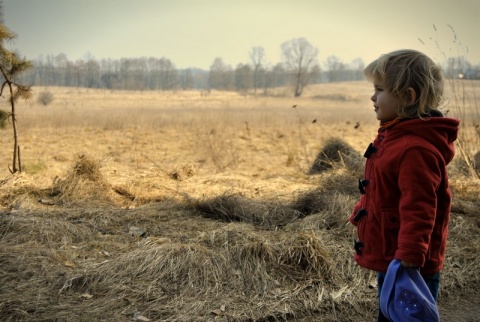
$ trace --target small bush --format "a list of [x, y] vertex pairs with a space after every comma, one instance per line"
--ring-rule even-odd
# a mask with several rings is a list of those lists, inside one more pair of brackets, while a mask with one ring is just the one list
[[47, 91], [42, 91], [44, 92], [39, 93], [37, 100], [37, 102], [45, 106], [49, 105], [53, 100], [53, 95], [51, 92]]

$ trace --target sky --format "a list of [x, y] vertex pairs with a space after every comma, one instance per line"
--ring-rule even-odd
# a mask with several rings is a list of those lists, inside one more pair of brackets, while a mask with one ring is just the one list
[[476, 34], [480, 27], [480, 1], [475, 0], [202, 0], [0, 0], [3, 4], [3, 18], [7, 27], [18, 35], [15, 41], [7, 46], [27, 58], [33, 60], [52, 55], [65, 54], [70, 61], [92, 58], [96, 60], [145, 57], [168, 58], [178, 68], [196, 67], [208, 70], [217, 56], [234, 68], [240, 63], [249, 63], [249, 54], [253, 47], [264, 47], [266, 63], [274, 65], [282, 61], [281, 44], [296, 38], [304, 38], [319, 51], [318, 62], [323, 68], [328, 57], [335, 56], [346, 65], [359, 58], [367, 64], [382, 54], [399, 49], [409, 48], [422, 51], [438, 62], [443, 60], [443, 56], [462, 56], [475, 65], [480, 63], [480, 42]]

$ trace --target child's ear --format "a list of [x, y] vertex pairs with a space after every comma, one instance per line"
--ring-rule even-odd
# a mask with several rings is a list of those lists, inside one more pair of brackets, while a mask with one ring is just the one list
[[406, 99], [407, 105], [411, 106], [412, 105], [416, 102], [417, 98], [417, 94], [413, 88], [412, 87], [408, 87], [406, 93]]

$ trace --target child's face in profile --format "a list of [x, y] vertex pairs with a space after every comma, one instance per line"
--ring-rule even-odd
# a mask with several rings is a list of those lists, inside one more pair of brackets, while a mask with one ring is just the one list
[[374, 93], [371, 98], [374, 104], [375, 111], [377, 119], [382, 123], [394, 120], [398, 115], [397, 110], [402, 104], [401, 100], [385, 88], [383, 84], [379, 82], [374, 82]]

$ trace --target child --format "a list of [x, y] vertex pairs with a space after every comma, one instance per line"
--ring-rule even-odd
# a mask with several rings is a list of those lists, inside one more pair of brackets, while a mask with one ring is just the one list
[[[365, 68], [364, 75], [374, 86], [374, 93], [371, 98], [376, 116], [380, 123], [377, 136], [366, 151], [365, 177], [359, 181], [359, 188], [362, 195], [350, 217], [350, 222], [357, 227], [358, 239], [355, 243], [355, 260], [360, 266], [377, 272], [379, 297], [389, 263], [395, 258], [401, 261], [404, 267], [418, 267], [434, 299], [437, 299], [440, 280], [440, 271], [443, 266], [451, 201], [446, 165], [451, 161], [454, 155], [454, 142], [457, 136], [459, 121], [455, 119], [444, 117], [438, 108], [442, 100], [443, 90], [443, 79], [441, 68], [425, 55], [415, 50], [399, 50], [379, 57]], [[379, 310], [378, 321], [388, 321]]]

